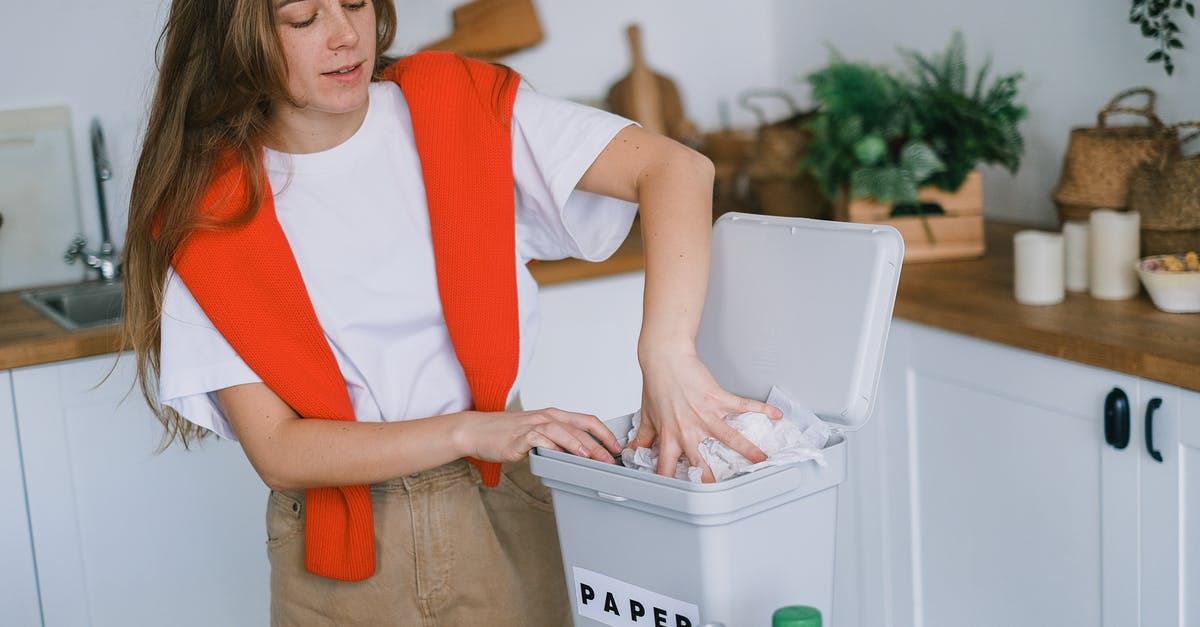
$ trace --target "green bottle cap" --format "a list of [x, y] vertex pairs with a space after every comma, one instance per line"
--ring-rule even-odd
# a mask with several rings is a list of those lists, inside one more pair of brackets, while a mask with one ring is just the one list
[[772, 627], [821, 627], [822, 623], [821, 614], [816, 608], [805, 606], [791, 606], [777, 609], [773, 616]]

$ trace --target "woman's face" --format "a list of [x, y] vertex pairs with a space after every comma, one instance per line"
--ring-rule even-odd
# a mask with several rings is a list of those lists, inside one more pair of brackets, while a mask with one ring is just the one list
[[275, 8], [275, 23], [287, 67], [288, 89], [292, 102], [276, 104], [306, 113], [341, 114], [360, 110], [367, 103], [367, 92], [375, 62], [376, 32], [376, 16], [370, 0], [271, 0]]

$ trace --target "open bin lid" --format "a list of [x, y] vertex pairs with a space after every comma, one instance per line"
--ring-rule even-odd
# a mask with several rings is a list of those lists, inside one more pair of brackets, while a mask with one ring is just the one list
[[903, 256], [903, 239], [893, 227], [797, 218], [727, 213], [714, 224], [712, 258], [707, 298], [697, 338], [697, 351], [718, 382], [733, 394], [764, 400], [774, 384], [825, 420], [853, 429], [861, 427], [872, 414]]

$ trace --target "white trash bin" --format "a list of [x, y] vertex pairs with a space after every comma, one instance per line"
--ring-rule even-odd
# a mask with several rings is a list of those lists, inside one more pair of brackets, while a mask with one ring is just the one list
[[[827, 466], [812, 461], [764, 470], [714, 484], [696, 484], [538, 448], [531, 456], [531, 469], [551, 487], [575, 626], [696, 627], [712, 622], [731, 627], [770, 626], [772, 612], [781, 606], [803, 604], [819, 608], [831, 626], [837, 487], [846, 477], [846, 441], [836, 435], [824, 451]], [[903, 241], [892, 227], [730, 213], [715, 223], [708, 296], [697, 341], [698, 353], [720, 383], [735, 394], [764, 400], [773, 384], [841, 430], [857, 430], [871, 415], [903, 254]], [[623, 443], [630, 427], [630, 416], [605, 421]]]

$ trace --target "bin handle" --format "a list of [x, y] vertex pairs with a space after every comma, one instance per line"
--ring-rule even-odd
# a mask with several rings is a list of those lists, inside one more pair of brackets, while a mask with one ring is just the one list
[[623, 502], [629, 500], [627, 497], [611, 494], [604, 492], [600, 491], [596, 491], [597, 496], [604, 499], [616, 502]]

